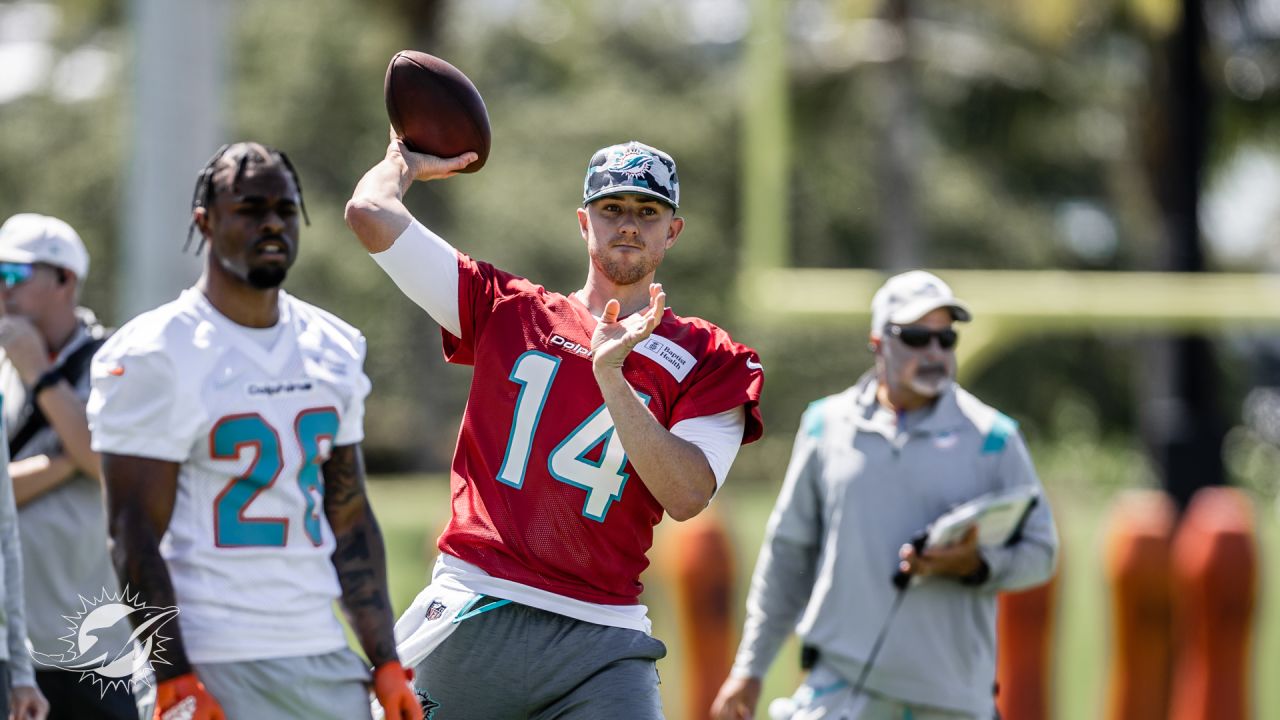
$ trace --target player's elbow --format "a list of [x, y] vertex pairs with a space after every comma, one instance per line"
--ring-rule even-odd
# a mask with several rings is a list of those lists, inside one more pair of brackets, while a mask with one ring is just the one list
[[354, 197], [345, 205], [344, 218], [347, 225], [360, 240], [368, 252], [376, 252], [383, 249], [378, 241], [381, 235], [382, 224], [381, 217], [383, 210], [375, 200], [359, 197]]
[[398, 201], [357, 193], [347, 204], [344, 211], [344, 218], [349, 228], [355, 233], [367, 252], [375, 254], [385, 251], [392, 246], [400, 235], [412, 222], [412, 217]]
[[709, 504], [712, 496], [712, 492], [704, 492], [700, 489], [691, 488], [678, 498], [671, 499], [663, 506], [667, 513], [673, 520], [682, 522], [694, 518], [704, 510]]
[[667, 514], [674, 520], [681, 522], [689, 520], [697, 516], [706, 506], [706, 504], [691, 504], [674, 505], [666, 508]]
[[704, 460], [682, 474], [688, 479], [677, 485], [677, 491], [667, 498], [663, 505], [668, 515], [677, 521], [689, 520], [703, 511], [709, 504], [717, 488], [717, 479], [710, 467]]

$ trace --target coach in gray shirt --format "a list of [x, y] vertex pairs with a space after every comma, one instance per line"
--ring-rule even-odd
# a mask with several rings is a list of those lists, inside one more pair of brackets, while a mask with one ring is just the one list
[[[0, 295], [4, 308], [0, 323], [0, 389], [12, 460], [8, 464], [17, 505], [22, 546], [28, 634], [40, 661], [35, 678], [50, 703], [50, 720], [136, 720], [138, 712], [126, 683], [82, 682], [82, 673], [70, 668], [81, 664], [65, 637], [75, 637], [76, 622], [109, 596], [119, 596], [118, 582], [107, 552], [106, 522], [98, 455], [91, 450], [85, 408], [89, 391], [88, 362], [105, 333], [88, 310], [77, 307], [79, 292], [89, 270], [89, 257], [78, 234], [66, 222], [47, 216], [24, 212], [8, 219], [0, 228]], [[128, 647], [130, 632], [127, 621], [95, 630], [95, 653], [108, 652], [108, 658]]]
[[[761, 680], [786, 637], [794, 630], [818, 658], [798, 693], [773, 705], [774, 717], [931, 720], [990, 719], [994, 714], [996, 592], [1027, 588], [1048, 581], [1054, 568], [1058, 540], [1049, 508], [1043, 500], [1029, 514], [1018, 541], [1005, 547], [979, 547], [974, 531], [957, 544], [917, 553], [908, 542], [948, 509], [989, 492], [1040, 484], [1016, 423], [955, 385], [955, 321], [968, 321], [971, 313], [944, 282], [929, 273], [915, 271], [892, 277], [873, 298], [871, 341], [876, 367], [845, 392], [814, 402], [805, 412], [782, 490], [769, 522], [751, 586], [742, 641], [733, 668], [713, 706], [713, 716], [722, 720], [752, 718], [760, 700]], [[919, 578], [906, 595], [861, 688], [857, 687], [897, 593], [889, 579], [900, 569]]]

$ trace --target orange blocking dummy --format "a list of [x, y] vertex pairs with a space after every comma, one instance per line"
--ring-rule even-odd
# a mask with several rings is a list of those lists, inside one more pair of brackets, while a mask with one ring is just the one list
[[670, 578], [679, 620], [682, 652], [682, 675], [685, 691], [680, 718], [709, 718], [711, 705], [731, 666], [735, 628], [732, 610], [734, 594], [734, 560], [729, 537], [722, 523], [713, 511], [707, 510], [692, 519], [672, 526], [664, 543], [663, 567]]
[[1048, 717], [1050, 662], [1053, 635], [1055, 599], [1061, 567], [1061, 555], [1058, 574], [1046, 584], [1019, 592], [1001, 593], [998, 602], [997, 629], [997, 704], [1001, 718], [1024, 720], [1044, 720]]
[[1112, 640], [1106, 717], [1110, 720], [1165, 720], [1169, 693], [1170, 660], [1172, 656], [1171, 619], [1170, 548], [1177, 512], [1170, 498], [1162, 491], [1130, 491], [1119, 497], [1110, 515], [1106, 531], [1105, 564], [1111, 593], [1110, 612]]
[[1177, 651], [1169, 718], [1178, 720], [1242, 720], [1248, 716], [1249, 663], [1258, 581], [1258, 555], [1251, 507], [1248, 498], [1236, 488], [1210, 487], [1198, 490], [1186, 510], [1173, 545], [1173, 572]]

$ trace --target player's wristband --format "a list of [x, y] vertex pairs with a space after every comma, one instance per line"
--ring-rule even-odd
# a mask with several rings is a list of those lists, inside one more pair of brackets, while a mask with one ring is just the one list
[[56, 366], [42, 373], [33, 385], [31, 389], [30, 394], [33, 399], [38, 397], [42, 392], [65, 380], [62, 367]]
[[398, 660], [386, 661], [373, 670], [373, 678], [375, 686], [378, 686], [384, 677], [389, 677], [394, 678], [398, 681], [408, 682], [412, 682], [413, 678], [413, 673], [412, 669], [404, 668]]
[[373, 670], [373, 689], [375, 698], [385, 711], [388, 719], [405, 720], [422, 717], [417, 697], [411, 686], [413, 675], [412, 670], [405, 669], [398, 660], [384, 662]]
[[203, 685], [192, 671], [158, 683], [156, 688], [157, 694], [156, 705], [159, 710], [166, 710], [183, 698], [202, 694], [206, 692]]

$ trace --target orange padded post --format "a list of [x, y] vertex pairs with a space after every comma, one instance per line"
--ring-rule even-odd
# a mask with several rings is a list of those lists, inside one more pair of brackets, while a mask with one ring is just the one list
[[1001, 717], [1020, 720], [1045, 720], [1049, 715], [1049, 694], [1048, 689], [1055, 600], [1058, 577], [1057, 573], [1047, 584], [1019, 592], [1001, 593], [998, 599], [997, 632], [997, 678], [998, 688], [997, 703]]
[[734, 592], [734, 563], [730, 540], [723, 524], [712, 510], [707, 510], [690, 520], [672, 525], [664, 544], [666, 567], [671, 576], [682, 641], [682, 674], [685, 691], [683, 711], [679, 717], [706, 718], [720, 685], [727, 676], [732, 662], [734, 631], [732, 607]]
[[1170, 497], [1160, 491], [1130, 491], [1119, 497], [1110, 515], [1106, 532], [1105, 565], [1111, 589], [1111, 662], [1106, 717], [1110, 720], [1165, 720], [1168, 706], [1170, 665], [1172, 653], [1170, 555], [1176, 512]]
[[1250, 502], [1240, 490], [1222, 487], [1209, 487], [1199, 490], [1191, 500], [1177, 534], [1173, 550], [1176, 630], [1179, 642], [1169, 717], [1173, 720], [1242, 720], [1248, 716], [1249, 661], [1257, 587], [1258, 557]]

